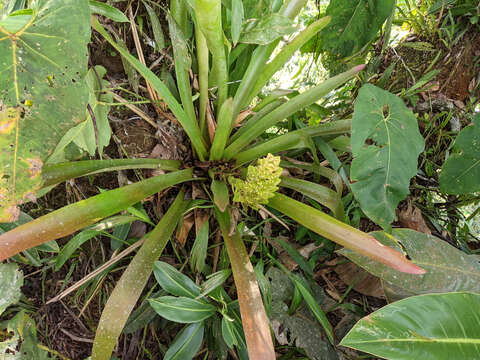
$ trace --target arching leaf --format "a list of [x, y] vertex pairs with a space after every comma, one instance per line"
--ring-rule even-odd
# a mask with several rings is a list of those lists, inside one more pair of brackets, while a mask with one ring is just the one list
[[19, 215], [17, 204], [34, 197], [42, 182], [41, 171], [43, 164], [58, 142], [68, 129], [84, 118], [87, 98], [87, 89], [83, 81], [87, 68], [87, 44], [90, 38], [90, 12], [87, 0], [39, 0], [34, 3], [34, 8], [19, 15], [6, 17], [0, 21], [0, 182], [0, 222], [14, 221]]

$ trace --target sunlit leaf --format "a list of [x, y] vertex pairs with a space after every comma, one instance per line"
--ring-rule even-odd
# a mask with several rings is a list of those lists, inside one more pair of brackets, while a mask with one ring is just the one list
[[[0, 20], [0, 82], [0, 169], [0, 222], [14, 221], [18, 217], [19, 211], [16, 204], [34, 198], [42, 182], [41, 171], [44, 163], [59, 141], [69, 128], [81, 121], [85, 113], [87, 97], [87, 89], [83, 80], [87, 70], [87, 44], [90, 39], [90, 12], [87, 0], [40, 0], [33, 3], [34, 8], [22, 24], [15, 28], [9, 27], [8, 18]], [[12, 16], [19, 19], [23, 16]]]
[[182, 323], [192, 323], [199, 322], [208, 318], [216, 312], [216, 307], [203, 301], [184, 297], [163, 296], [155, 299], [149, 299], [150, 304], [159, 315], [171, 321]]
[[479, 355], [480, 333], [479, 321], [480, 301], [480, 294], [461, 293], [431, 294], [411, 297], [388, 305], [360, 320], [348, 334], [341, 341], [340, 345], [349, 347], [387, 359], [398, 360], [424, 359], [426, 360], [477, 359]]

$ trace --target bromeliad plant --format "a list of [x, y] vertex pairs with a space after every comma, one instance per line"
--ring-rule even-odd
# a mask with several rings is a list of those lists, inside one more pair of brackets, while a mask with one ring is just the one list
[[[210, 198], [210, 208], [223, 236], [235, 282], [246, 345], [250, 359], [276, 359], [268, 321], [256, 277], [238, 227], [238, 207], [254, 210], [267, 206], [286, 215], [307, 228], [351, 250], [405, 273], [422, 274], [423, 270], [405, 258], [402, 253], [383, 245], [373, 237], [344, 223], [341, 203], [342, 183], [336, 172], [319, 164], [314, 140], [329, 141], [350, 131], [351, 120], [340, 120], [304, 128], [261, 141], [262, 134], [354, 77], [364, 66], [357, 66], [287, 100], [270, 96], [254, 106], [253, 101], [270, 78], [303, 45], [329, 23], [329, 17], [319, 19], [300, 32], [270, 59], [285, 37], [296, 31], [293, 21], [307, 0], [274, 1], [263, 9], [245, 9], [241, 1], [233, 1], [231, 7], [225, 7], [220, 0], [173, 1], [168, 18], [180, 102], [152, 71], [115, 41], [96, 18], [92, 18], [92, 26], [145, 80], [167, 106], [188, 135], [196, 158], [195, 165], [190, 167], [178, 161], [148, 159], [98, 160], [58, 163], [47, 162], [61, 136], [70, 128], [85, 118], [88, 92], [82, 81], [86, 71], [86, 47], [90, 34], [89, 6], [87, 0], [34, 0], [28, 10], [0, 9], [0, 63], [6, 64], [0, 73], [1, 94], [0, 103], [0, 221], [14, 221], [19, 212], [17, 205], [35, 197], [39, 190], [79, 176], [127, 168], [159, 168], [170, 172], [115, 189], [64, 207], [0, 235], [0, 261], [33, 247], [71, 234], [119, 212], [147, 197], [174, 186], [192, 181], [203, 184]], [[183, 215], [193, 208], [184, 188], [153, 230], [145, 236], [143, 244], [122, 276], [106, 304], [98, 326], [91, 359], [109, 359], [118, 338], [145, 286], [161, 253]], [[303, 168], [331, 179], [336, 186], [336, 191], [316, 183], [281, 175], [283, 166]], [[309, 148], [315, 160], [314, 164], [281, 161], [274, 153]], [[334, 217], [279, 192], [279, 187], [295, 190], [332, 210]], [[203, 328], [200, 318], [196, 325], [184, 330], [180, 337], [185, 340], [197, 335], [192, 354], [200, 347]], [[209, 314], [213, 311], [206, 293], [196, 294], [192, 301], [200, 302]], [[317, 312], [316, 316], [322, 324], [327, 324], [324, 313]], [[198, 84], [198, 97], [194, 100], [191, 84]], [[189, 45], [193, 45], [196, 59], [192, 60]], [[194, 82], [188, 75], [194, 70]]]

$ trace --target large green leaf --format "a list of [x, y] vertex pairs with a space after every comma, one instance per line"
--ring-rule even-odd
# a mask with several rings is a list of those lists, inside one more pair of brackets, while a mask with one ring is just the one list
[[322, 46], [323, 50], [327, 50], [340, 57], [344, 57], [349, 56], [359, 51], [365, 45], [374, 38], [380, 28], [393, 9], [395, 0], [331, 0], [327, 9], [326, 15], [331, 17], [331, 23], [318, 35], [322, 42]]
[[409, 191], [410, 179], [417, 173], [417, 159], [424, 147], [424, 141], [419, 131], [417, 121], [411, 110], [407, 108], [400, 98], [370, 84], [366, 84], [360, 90], [355, 105], [352, 123], [351, 138], [352, 153], [354, 157], [351, 168], [352, 190], [362, 209], [368, 217], [384, 228], [388, 228], [395, 217], [395, 209], [399, 202], [405, 198]]
[[384, 358], [395, 360], [409, 360], [413, 359], [434, 360], [446, 360], [453, 359], [472, 360], [480, 358], [480, 316], [480, 295], [471, 293], [447, 293], [416, 296], [390, 304], [360, 320], [344, 338], [340, 344]]
[[15, 220], [20, 212], [15, 204], [34, 197], [42, 182], [41, 171], [43, 164], [67, 130], [84, 118], [87, 99], [87, 89], [83, 80], [87, 67], [87, 44], [90, 38], [90, 12], [87, 0], [37, 0], [32, 11], [24, 11], [24, 15], [11, 16], [0, 20], [0, 189], [0, 222], [7, 222]]
[[21, 286], [23, 286], [23, 274], [18, 270], [18, 266], [14, 263], [10, 263], [6, 264], [0, 264], [0, 316], [5, 309], [9, 306], [18, 302], [21, 296]]
[[462, 291], [480, 292], [480, 265], [477, 256], [468, 255], [450, 245], [446, 242], [433, 236], [407, 229], [393, 229], [393, 235], [382, 232], [376, 232], [370, 233], [380, 242], [399, 251], [406, 251], [412, 261], [427, 271], [421, 276], [402, 273], [370, 259], [346, 249], [340, 250], [341, 254], [345, 256], [374, 275], [383, 279], [388, 288], [394, 286], [396, 293], [402, 292], [395, 297], [431, 293]]
[[474, 119], [473, 124], [463, 129], [456, 138], [454, 146], [459, 152], [451, 155], [447, 160], [443, 166], [439, 181], [441, 191], [450, 194], [463, 194], [480, 191], [480, 114], [477, 114]]

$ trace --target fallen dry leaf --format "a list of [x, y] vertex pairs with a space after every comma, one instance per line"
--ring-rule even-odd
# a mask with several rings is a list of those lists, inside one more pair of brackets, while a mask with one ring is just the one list
[[335, 271], [343, 282], [348, 285], [355, 284], [353, 288], [358, 292], [364, 295], [371, 296], [379, 298], [384, 298], [384, 295], [380, 279], [377, 277], [372, 275], [354, 263], [350, 262], [347, 262], [342, 264], [338, 265], [334, 268]]
[[409, 203], [407, 208], [399, 211], [397, 211], [398, 219], [402, 227], [404, 227], [418, 231], [426, 234], [431, 235], [431, 231], [428, 227], [424, 219], [420, 210], [416, 207], [410, 203]]

